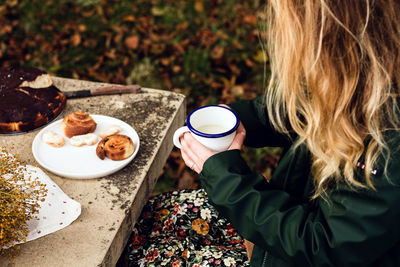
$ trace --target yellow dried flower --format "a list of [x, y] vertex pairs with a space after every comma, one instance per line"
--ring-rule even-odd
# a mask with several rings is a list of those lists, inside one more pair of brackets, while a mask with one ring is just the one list
[[45, 185], [39, 182], [36, 178], [26, 177], [26, 169], [22, 162], [16, 157], [10, 154], [5, 147], [0, 147], [0, 257], [5, 255], [12, 256], [17, 255], [19, 247], [13, 244], [16, 242], [25, 242], [27, 234], [29, 233], [27, 223], [30, 219], [39, 219], [35, 216], [39, 211], [40, 206], [39, 202], [44, 200], [47, 194], [47, 190]]

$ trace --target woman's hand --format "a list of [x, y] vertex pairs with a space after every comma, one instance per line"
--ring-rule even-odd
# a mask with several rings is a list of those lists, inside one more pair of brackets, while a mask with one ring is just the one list
[[[182, 146], [181, 151], [182, 157], [186, 165], [194, 171], [198, 173], [202, 171], [205, 161], [210, 157], [218, 152], [213, 151], [209, 149], [196, 140], [189, 132], [185, 132], [180, 139]], [[228, 150], [238, 149], [240, 150], [242, 148], [246, 133], [245, 129], [242, 123], [240, 123], [238, 128], [234, 139]]]

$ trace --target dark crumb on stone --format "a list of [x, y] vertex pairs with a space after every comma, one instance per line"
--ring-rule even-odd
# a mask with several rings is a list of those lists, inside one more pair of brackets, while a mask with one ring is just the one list
[[125, 203], [123, 203], [120, 207], [120, 209], [124, 210], [128, 207], [129, 203], [129, 201], [125, 201]]

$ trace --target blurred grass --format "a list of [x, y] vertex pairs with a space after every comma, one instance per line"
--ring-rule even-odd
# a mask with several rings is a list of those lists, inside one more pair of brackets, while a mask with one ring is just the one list
[[[263, 34], [262, 12], [263, 1], [215, 0], [85, 0], [1, 0], [0, 5], [0, 67], [14, 64], [37, 67], [57, 76], [96, 81], [126, 84], [138, 83], [145, 87], [157, 88], [181, 93], [187, 96], [188, 112], [199, 106], [208, 104], [229, 103], [236, 100], [252, 98], [263, 93], [268, 72], [268, 65], [260, 43], [260, 38]], [[178, 188], [198, 187], [198, 177], [185, 167], [178, 151], [174, 149], [165, 166], [155, 189], [156, 193]], [[263, 149], [246, 149], [243, 154], [253, 169], [265, 174], [271, 173], [279, 156], [279, 150], [270, 148]]]

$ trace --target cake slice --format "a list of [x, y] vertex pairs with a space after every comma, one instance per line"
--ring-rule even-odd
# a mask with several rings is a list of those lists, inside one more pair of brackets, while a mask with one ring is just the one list
[[66, 97], [52, 83], [50, 75], [40, 69], [27, 67], [7, 67], [5, 68], [0, 68], [0, 133], [4, 134], [26, 132], [33, 130], [46, 124], [58, 116], [62, 111], [66, 104]]

